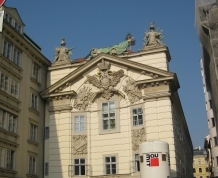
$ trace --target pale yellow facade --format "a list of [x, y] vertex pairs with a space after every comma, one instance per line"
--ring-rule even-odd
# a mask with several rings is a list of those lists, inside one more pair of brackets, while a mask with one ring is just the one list
[[[47, 100], [46, 108], [45, 127], [49, 127], [49, 138], [45, 140], [45, 162], [47, 166], [47, 172], [45, 178], [93, 177], [140, 177], [137, 156], [139, 153], [139, 144], [147, 140], [162, 140], [169, 143], [170, 151], [170, 159], [171, 177], [182, 177], [193, 178], [192, 163], [192, 144], [187, 126], [177, 91], [179, 87], [177, 76], [173, 73], [169, 72], [168, 63], [170, 60], [170, 55], [165, 45], [152, 48], [146, 48], [140, 52], [117, 56], [101, 54], [93, 59], [84, 61], [78, 63], [68, 62], [55, 62], [49, 69], [48, 80], [48, 88], [41, 93], [42, 97]], [[111, 96], [105, 95], [106, 91], [97, 84], [102, 79], [102, 86], [106, 80], [105, 74], [110, 70], [112, 75], [120, 70], [123, 71], [123, 75], [114, 87], [111, 86], [108, 90], [112, 92]], [[113, 113], [115, 116], [112, 128], [105, 128], [103, 117], [103, 107], [106, 106], [110, 107], [110, 102], [114, 108]], [[142, 122], [138, 125], [133, 122], [133, 114], [136, 110], [142, 114], [136, 116], [142, 118]], [[85, 125], [77, 131], [77, 120], [80, 117], [80, 126]], [[94, 83], [88, 76], [96, 79]], [[99, 75], [103, 77], [96, 81]], [[106, 66], [107, 70], [102, 70]], [[126, 86], [130, 90], [125, 90]], [[134, 83], [127, 83], [131, 81]]]
[[205, 154], [203, 155], [204, 154], [200, 155], [194, 155], [193, 160], [193, 167], [194, 177], [197, 178], [209, 178], [210, 176], [210, 172], [208, 166], [207, 158], [206, 158], [207, 156], [205, 151]]
[[0, 13], [4, 12], [4, 17], [1, 22], [3, 25], [3, 29], [0, 33], [0, 178], [19, 178], [43, 177], [43, 138], [44, 120], [45, 114], [44, 109], [44, 101], [40, 96], [39, 92], [45, 89], [46, 85], [46, 79], [47, 69], [50, 63], [41, 53], [39, 48], [24, 32], [24, 25], [16, 9], [3, 6], [0, 9]]

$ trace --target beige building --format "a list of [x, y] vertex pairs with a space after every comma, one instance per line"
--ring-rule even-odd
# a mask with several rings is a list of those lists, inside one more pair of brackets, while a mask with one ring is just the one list
[[0, 9], [0, 28], [2, 28], [0, 34], [0, 178], [12, 177], [17, 178], [43, 177], [43, 138], [44, 120], [45, 114], [44, 109], [44, 100], [40, 97], [39, 92], [45, 89], [46, 85], [46, 81], [47, 69], [50, 63], [42, 54], [38, 45], [35, 44], [24, 32], [24, 24], [16, 9], [3, 6]]
[[194, 148], [193, 164], [193, 168], [194, 178], [209, 178], [210, 176], [210, 171], [208, 165], [207, 156], [207, 152], [199, 147], [195, 149]]
[[65, 47], [65, 41], [62, 40], [60, 48], [56, 48], [56, 56], [52, 65], [49, 70], [47, 89], [41, 93], [42, 97], [47, 100], [46, 105], [45, 126], [46, 130], [45, 151], [45, 178], [93, 177], [140, 177], [139, 152], [139, 144], [147, 140], [162, 140], [169, 143], [170, 151], [170, 157], [171, 177], [178, 177], [193, 178], [192, 162], [193, 158], [193, 149], [191, 139], [178, 94], [179, 84], [176, 74], [169, 71], [170, 54], [168, 48], [161, 42], [161, 33], [155, 31], [153, 24], [151, 24], [150, 31], [146, 35], [143, 49], [134, 53], [127, 50], [128, 46], [134, 44], [134, 40], [132, 36], [128, 35], [126, 41], [108, 48], [92, 49], [86, 60], [70, 61], [69, 56], [70, 49]]

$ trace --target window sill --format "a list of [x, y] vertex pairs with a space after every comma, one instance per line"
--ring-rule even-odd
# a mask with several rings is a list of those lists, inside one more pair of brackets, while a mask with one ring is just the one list
[[13, 136], [17, 138], [20, 136], [15, 133], [8, 131], [3, 128], [0, 128], [0, 132], [2, 132], [9, 135]]
[[144, 128], [144, 124], [140, 124], [142, 125], [137, 125], [133, 126], [132, 124], [132, 130]]
[[30, 144], [34, 144], [32, 145], [38, 146], [39, 144], [37, 141], [29, 140], [26, 141]]
[[11, 95], [10, 95], [6, 92], [0, 89], [0, 93], [1, 93], [12, 100], [14, 100], [16, 102], [20, 104], [21, 102], [21, 101]]
[[[7, 62], [18, 70], [21, 71], [23, 71], [23, 69], [19, 66], [6, 57], [2, 54], [0, 56], [7, 60]], [[18, 73], [19, 78], [22, 79], [22, 78]]]
[[13, 174], [17, 174], [17, 171], [9, 169], [4, 168], [0, 168], [0, 172], [5, 172]]
[[29, 178], [37, 178], [38, 176], [34, 174], [29, 174], [29, 173], [25, 175]]
[[100, 130], [100, 134], [99, 132], [100, 135], [109, 134], [120, 133], [120, 130], [114, 129], [115, 130], [111, 129], [109, 130]]
[[38, 111], [32, 108], [29, 108], [30, 111], [33, 112], [38, 115], [40, 114]]
[[34, 82], [39, 86], [41, 86], [41, 83], [34, 78], [32, 77], [30, 78], [32, 82]]

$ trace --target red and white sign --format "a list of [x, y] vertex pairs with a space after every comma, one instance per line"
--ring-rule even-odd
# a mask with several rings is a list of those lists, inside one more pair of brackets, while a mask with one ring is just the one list
[[4, 4], [6, 0], [0, 0], [0, 7]]
[[152, 154], [146, 154], [146, 160], [147, 166], [151, 167], [155, 166], [159, 166], [159, 157], [158, 153], [154, 153]]

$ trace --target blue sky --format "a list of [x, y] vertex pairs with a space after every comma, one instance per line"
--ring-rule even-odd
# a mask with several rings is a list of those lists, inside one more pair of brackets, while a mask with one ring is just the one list
[[207, 123], [199, 61], [201, 57], [200, 43], [198, 39], [196, 30], [194, 24], [195, 11], [194, 4], [194, 0], [139, 0], [119, 0], [115, 1], [103, 0], [65, 0], [61, 1], [51, 0], [40, 0], [36, 1], [30, 0], [6, 0], [5, 6], [17, 8], [22, 19], [26, 26], [25, 33], [31, 37], [42, 49], [42, 53], [50, 60], [54, 60], [54, 49], [59, 46], [61, 38], [64, 37], [68, 47], [75, 47], [71, 59], [85, 57], [93, 47], [97, 48], [110, 46], [118, 43], [124, 41], [126, 35], [129, 31], [136, 39], [136, 45], [131, 48], [135, 51], [143, 47], [144, 30], [149, 29], [150, 22], [154, 22], [156, 28], [162, 29], [165, 37], [164, 42], [169, 48], [172, 59], [170, 63], [170, 71], [177, 73], [180, 84], [179, 94], [191, 136], [194, 147], [199, 145], [203, 146], [204, 137], [208, 134]]

